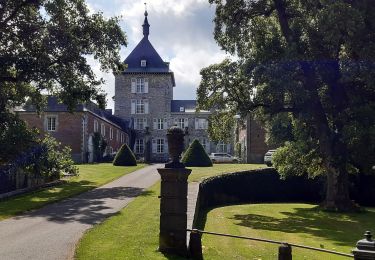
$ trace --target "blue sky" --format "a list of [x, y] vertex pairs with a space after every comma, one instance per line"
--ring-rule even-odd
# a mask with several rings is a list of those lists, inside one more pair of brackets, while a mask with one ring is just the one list
[[[226, 55], [215, 42], [213, 38], [213, 30], [214, 26], [213, 22], [215, 8], [209, 4], [207, 0], [147, 0], [148, 18], [150, 25], [150, 34], [149, 39], [164, 61], [169, 61], [171, 70], [175, 72], [176, 84], [174, 91], [174, 99], [196, 99], [196, 89], [200, 81], [199, 71], [203, 68], [211, 64], [219, 62], [224, 59]], [[144, 1], [135, 0], [87, 0], [87, 4], [92, 12], [96, 12], [101, 11], [106, 17], [115, 16], [123, 16], [120, 24], [127, 36], [129, 46], [122, 48], [120, 55], [123, 61], [136, 45], [142, 38], [142, 27], [144, 16]], [[114, 94], [114, 76], [109, 73], [104, 73], [100, 71], [98, 63], [90, 57], [88, 60], [97, 76], [105, 79], [106, 83], [103, 88], [107, 94], [108, 107], [113, 109], [113, 102], [111, 98]]]

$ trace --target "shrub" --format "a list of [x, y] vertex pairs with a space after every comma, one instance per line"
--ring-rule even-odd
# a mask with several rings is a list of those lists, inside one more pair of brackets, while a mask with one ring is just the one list
[[136, 166], [137, 164], [135, 156], [127, 144], [123, 144], [117, 153], [113, 163], [114, 166]]
[[185, 165], [185, 166], [192, 167], [212, 167], [212, 162], [205, 150], [198, 140], [195, 139], [191, 144], [183, 156], [182, 161]]

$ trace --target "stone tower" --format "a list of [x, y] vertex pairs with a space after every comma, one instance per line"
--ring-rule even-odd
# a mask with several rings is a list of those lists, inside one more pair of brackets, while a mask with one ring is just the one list
[[175, 87], [174, 73], [169, 68], [169, 62], [164, 62], [152, 45], [149, 40], [149, 31], [148, 14], [146, 10], [143, 26], [143, 38], [124, 61], [127, 67], [121, 74], [115, 76], [115, 115], [131, 121], [136, 132], [136, 138], [134, 147], [132, 147], [137, 155], [147, 157], [154, 161], [166, 161], [168, 158], [166, 135], [166, 130], [170, 124], [171, 102], [173, 98], [173, 87]]

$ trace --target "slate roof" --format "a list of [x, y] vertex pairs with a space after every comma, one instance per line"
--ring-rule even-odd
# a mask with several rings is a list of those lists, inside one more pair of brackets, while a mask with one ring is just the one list
[[[113, 115], [107, 111], [99, 108], [95, 103], [91, 102], [86, 104], [78, 104], [73, 112], [83, 112], [87, 111], [92, 113], [97, 116], [118, 126], [121, 127], [122, 130], [127, 131], [129, 127], [130, 122]], [[53, 96], [47, 96], [47, 107], [42, 111], [47, 112], [69, 112], [67, 105], [63, 104], [58, 101], [57, 97]], [[19, 109], [15, 112], [36, 112], [35, 106], [31, 105], [27, 105]]]
[[[173, 86], [175, 86], [175, 81], [173, 72], [169, 68], [169, 62], [164, 62], [160, 56], [152, 45], [148, 38], [149, 32], [149, 26], [147, 18], [147, 12], [145, 12], [145, 20], [143, 26], [143, 31], [144, 37], [127, 57], [124, 62], [127, 66], [123, 73], [127, 74], [130, 73], [154, 73], [171, 74], [172, 79], [173, 83]], [[146, 67], [141, 67], [141, 60], [146, 60]]]
[[[171, 112], [184, 112], [188, 110], [189, 110], [189, 112], [195, 111], [197, 105], [196, 104], [196, 100], [172, 100], [171, 103]], [[184, 109], [184, 111], [180, 111], [180, 107], [183, 107]]]

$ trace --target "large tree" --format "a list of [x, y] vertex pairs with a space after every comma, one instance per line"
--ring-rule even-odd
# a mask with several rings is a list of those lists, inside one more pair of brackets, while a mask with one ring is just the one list
[[[216, 6], [215, 29], [214, 35], [216, 40], [224, 50], [236, 56], [235, 61], [225, 60], [202, 70], [202, 80], [198, 90], [198, 103], [201, 109], [216, 108], [226, 113], [246, 115], [250, 112], [256, 114], [266, 125], [270, 135], [270, 139], [282, 147], [276, 155], [276, 166], [282, 175], [307, 173], [311, 175], [326, 174], [327, 185], [324, 208], [336, 210], [352, 210], [354, 206], [349, 197], [348, 185], [348, 176], [351, 172], [368, 171], [375, 162], [375, 28], [375, 6], [372, 0], [236, 0], [231, 1], [217, 0], [208, 0]], [[220, 127], [220, 124], [211, 124], [212, 127]]]
[[126, 38], [118, 24], [118, 17], [106, 18], [100, 13], [91, 13], [83, 0], [0, 0], [0, 129], [3, 135], [9, 134], [12, 125], [16, 125], [17, 118], [8, 115], [13, 108], [27, 101], [41, 109], [44, 104], [44, 94], [49, 93], [55, 95], [72, 110], [77, 103], [93, 100], [98, 101], [99, 105], [103, 106], [105, 102], [105, 95], [100, 89], [103, 80], [96, 77], [87, 61], [87, 57], [92, 57], [101, 63], [101, 70], [116, 72], [120, 67], [119, 52], [121, 45], [126, 45]]

